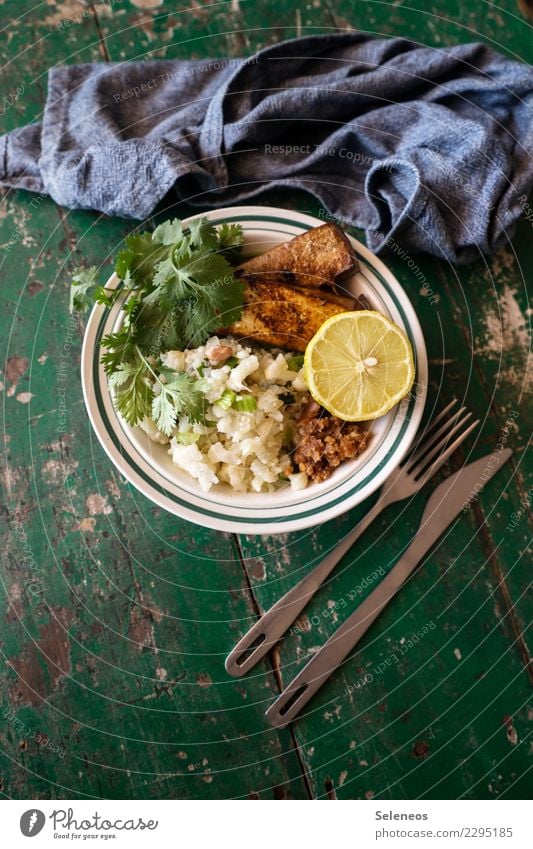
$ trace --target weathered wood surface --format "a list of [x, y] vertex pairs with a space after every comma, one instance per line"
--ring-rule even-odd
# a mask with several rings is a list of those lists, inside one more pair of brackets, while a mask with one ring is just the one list
[[[247, 678], [238, 682], [225, 675], [222, 659], [241, 633], [368, 508], [368, 504], [321, 528], [284, 537], [238, 539], [189, 525], [153, 507], [118, 476], [94, 438], [84, 410], [78, 371], [82, 326], [73, 328], [67, 313], [68, 271], [79, 262], [106, 264], [130, 223], [57, 208], [49, 199], [20, 192], [4, 194], [0, 213], [3, 403], [5, 434], [3, 518], [0, 743], [0, 791], [7, 797], [258, 798], [523, 798], [526, 794], [529, 691], [527, 632], [531, 611], [527, 515], [532, 494], [524, 456], [532, 423], [527, 407], [528, 304], [526, 287], [533, 267], [532, 224], [523, 219], [511, 244], [492, 258], [458, 270], [424, 257], [410, 257], [393, 254], [388, 261], [412, 298], [425, 330], [431, 366], [430, 404], [459, 395], [484, 423], [470, 456], [479, 457], [503, 440], [515, 450], [512, 463], [498, 475], [367, 635], [358, 654], [345, 662], [290, 731], [276, 732], [266, 726], [262, 713], [279, 688], [364, 595], [416, 528], [425, 497], [392, 507], [370, 529], [280, 647]], [[507, 0], [498, 7], [440, 0], [417, 12], [401, 5], [292, 0], [181, 4], [141, 0], [88, 4], [74, 0], [51, 0], [38, 6], [29, 0], [0, 1], [2, 93], [16, 95], [2, 116], [2, 131], [40, 118], [49, 65], [84, 61], [241, 55], [285, 37], [349, 26], [387, 35], [403, 35], [438, 46], [480, 38], [528, 62], [533, 55], [528, 23], [517, 5]], [[310, 196], [271, 193], [263, 200], [317, 213]], [[67, 362], [66, 433], [59, 439], [59, 367]], [[440, 297], [430, 304], [420, 274]]]

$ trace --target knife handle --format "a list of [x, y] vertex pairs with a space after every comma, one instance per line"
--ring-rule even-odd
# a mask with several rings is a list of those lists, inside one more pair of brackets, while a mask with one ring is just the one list
[[469, 502], [465, 498], [476, 491], [473, 485], [481, 479], [485, 481], [491, 478], [512, 455], [511, 449], [502, 449], [469, 464], [445, 479], [431, 495], [425, 507], [417, 534], [400, 559], [378, 586], [337, 630], [286, 688], [266, 712], [266, 717], [275, 727], [283, 727], [293, 720], [307, 702], [347, 656], [387, 604], [394, 596], [440, 536]]
[[356, 645], [384, 608], [398, 591], [421, 559], [418, 554], [407, 551], [380, 584], [332, 635], [302, 670], [284, 690], [266, 712], [266, 717], [273, 726], [282, 728], [294, 719], [308, 701], [320, 688]]

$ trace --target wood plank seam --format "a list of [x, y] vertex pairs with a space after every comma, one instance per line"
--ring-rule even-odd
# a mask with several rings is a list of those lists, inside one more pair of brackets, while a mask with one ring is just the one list
[[[301, 769], [301, 777], [305, 785], [307, 791], [311, 799], [316, 798], [311, 786], [309, 778], [311, 771], [306, 764], [303, 752], [297, 741], [294, 728], [290, 725], [289, 730], [297, 759]], [[261, 616], [261, 608], [255, 596], [248, 574], [246, 567], [246, 558], [242, 549], [240, 540], [238, 535], [234, 535], [237, 549], [243, 572], [245, 579], [248, 595], [258, 618]], [[279, 692], [281, 693], [283, 686], [279, 670], [272, 655], [275, 647], [267, 654]]]
[[476, 502], [473, 506], [473, 511], [486, 555], [497, 582], [497, 586], [503, 599], [504, 605], [508, 612], [512, 630], [515, 635], [519, 655], [525, 667], [530, 682], [533, 686], [533, 668], [531, 663], [532, 659], [526, 639], [517, 617], [514, 605], [505, 580], [505, 576], [499, 561], [495, 553], [495, 545], [488, 524], [481, 506]]

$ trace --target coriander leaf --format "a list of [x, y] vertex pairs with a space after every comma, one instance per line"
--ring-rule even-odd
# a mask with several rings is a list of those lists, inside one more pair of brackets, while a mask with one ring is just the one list
[[113, 373], [109, 376], [108, 381], [110, 387], [115, 388], [122, 385], [134, 375], [138, 368], [138, 364], [125, 363], [121, 363]]
[[140, 234], [131, 234], [126, 237], [125, 243], [126, 247], [120, 253], [116, 261], [115, 270], [120, 279], [125, 279], [129, 273], [128, 281], [133, 281], [134, 284], [142, 289], [151, 290], [155, 267], [159, 261], [168, 254], [168, 247], [164, 245], [159, 245], [153, 242], [151, 233], [147, 232]]
[[186, 415], [193, 422], [203, 422], [205, 415], [207, 402], [201, 388], [201, 383], [190, 375], [183, 373], [177, 373], [175, 378], [172, 382], [165, 385], [165, 391], [171, 394], [178, 413], [181, 415]]
[[122, 279], [124, 287], [132, 289], [135, 285], [132, 277], [128, 268], [123, 278]]
[[125, 312], [131, 322], [133, 321], [138, 310], [142, 302], [140, 298], [134, 295], [132, 295], [126, 300], [122, 306], [123, 311]]
[[[116, 272], [130, 292], [122, 307], [126, 317], [122, 328], [100, 340], [104, 351], [101, 358], [114, 394], [115, 406], [131, 425], [152, 412], [164, 433], [173, 428], [177, 415], [187, 415], [191, 421], [205, 421], [206, 406], [201, 381], [188, 374], [175, 374], [168, 385], [162, 382], [151, 364], [164, 350], [182, 349], [203, 343], [213, 332], [230, 325], [241, 316], [245, 285], [236, 279], [224, 253], [229, 254], [242, 243], [242, 228], [238, 225], [221, 225], [218, 229], [203, 217], [192, 222], [185, 234], [179, 219], [164, 222], [152, 233], [138, 233], [128, 236], [116, 262]], [[80, 270], [75, 280], [77, 304], [83, 308], [89, 305], [89, 295], [110, 308], [119, 293], [96, 286], [96, 269]], [[154, 398], [153, 380], [159, 382], [162, 391]]]
[[216, 250], [218, 243], [217, 233], [214, 226], [206, 217], [197, 219], [193, 220], [189, 225], [190, 241], [197, 251], [201, 249], [211, 251]]
[[94, 288], [98, 286], [97, 275], [98, 271], [95, 265], [89, 268], [77, 267], [74, 271], [70, 291], [70, 312], [78, 311], [83, 312], [87, 311], [92, 305], [92, 301], [89, 295]]
[[157, 344], [158, 352], [172, 350], [182, 350], [187, 347], [187, 340], [184, 331], [184, 318], [181, 310], [177, 307], [165, 315], [164, 319], [159, 328], [157, 336]]
[[93, 295], [94, 301], [103, 305], [109, 308], [112, 307], [120, 293], [120, 289], [108, 290], [101, 286], [99, 286], [94, 289]]
[[135, 318], [135, 335], [136, 343], [144, 354], [156, 356], [162, 351], [177, 349], [183, 350], [188, 344], [183, 332], [183, 318], [180, 310], [177, 306], [172, 309], [163, 310], [156, 304], [146, 303], [146, 299], [141, 303]]
[[243, 230], [240, 224], [223, 222], [217, 229], [218, 243], [219, 250], [233, 249], [239, 247], [243, 244], [244, 240]]
[[150, 303], [158, 302], [164, 309], [170, 309], [175, 302], [189, 299], [203, 283], [211, 283], [219, 278], [224, 278], [228, 282], [233, 279], [233, 274], [230, 266], [222, 256], [213, 253], [197, 256], [187, 253], [171, 259], [162, 261], [157, 268], [153, 283], [157, 286], [150, 294], [145, 297], [145, 302]]
[[233, 279], [233, 272], [231, 267], [225, 258], [221, 254], [212, 253], [196, 258], [193, 254], [192, 261], [186, 266], [186, 273], [199, 284], [204, 284], [211, 283], [216, 280], [226, 278], [227, 283]]
[[159, 299], [167, 286], [172, 291], [175, 298], [180, 298], [187, 297], [189, 293], [187, 286], [192, 284], [192, 279], [187, 270], [190, 259], [190, 254], [186, 254], [180, 260], [180, 266], [176, 266], [171, 258], [166, 259], [161, 261], [156, 268], [154, 279], [154, 286], [156, 287], [149, 297], [151, 299]]
[[241, 316], [244, 286], [241, 282], [235, 281], [232, 285], [228, 285], [224, 280], [217, 280], [213, 282], [196, 288], [193, 298], [185, 303], [183, 307], [184, 323], [184, 335], [192, 346], [201, 345], [212, 334], [223, 327], [229, 326]]
[[161, 383], [161, 391], [159, 395], [155, 395], [152, 402], [152, 417], [157, 427], [168, 436], [172, 435], [178, 415], [186, 415], [191, 422], [199, 422], [204, 420], [206, 409], [206, 400], [197, 381], [191, 376], [185, 373], [176, 373], [173, 381], [166, 384]]
[[101, 346], [106, 349], [105, 353], [100, 357], [106, 372], [109, 376], [118, 369], [121, 364], [136, 360], [134, 338], [128, 327], [122, 327], [118, 332], [112, 333], [105, 336], [101, 341]]
[[108, 308], [112, 306], [120, 293], [119, 289], [108, 289], [98, 284], [97, 277], [97, 268], [93, 266], [88, 269], [80, 268], [75, 269], [72, 281], [70, 293], [70, 312], [79, 311], [84, 312], [96, 302], [102, 304]]
[[152, 240], [155, 243], [165, 245], [174, 245], [183, 239], [183, 230], [181, 222], [179, 219], [172, 219], [164, 222], [153, 231]]
[[128, 423], [133, 426], [150, 414], [152, 405], [153, 393], [150, 377], [150, 373], [144, 361], [140, 360], [136, 365], [130, 364], [121, 364], [110, 378], [114, 390], [114, 399], [116, 408]]
[[177, 411], [173, 403], [171, 396], [162, 390], [159, 395], [154, 395], [152, 402], [151, 415], [158, 429], [168, 436], [171, 436], [173, 430], [176, 425]]

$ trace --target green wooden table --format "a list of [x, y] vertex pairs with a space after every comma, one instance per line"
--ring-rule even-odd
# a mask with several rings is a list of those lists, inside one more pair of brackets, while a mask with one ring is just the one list
[[[533, 269], [533, 225], [524, 215], [512, 244], [488, 259], [457, 270], [428, 257], [415, 257], [416, 266], [439, 297], [431, 302], [405, 257], [395, 254], [388, 261], [412, 300], [424, 327], [430, 360], [430, 399], [443, 405], [456, 393], [483, 422], [472, 457], [482, 456], [502, 440], [514, 450], [512, 462], [491, 481], [473, 507], [367, 635], [358, 654], [344, 663], [293, 727], [280, 732], [267, 727], [263, 714], [274, 695], [355, 606], [350, 596], [365, 597], [364, 577], [392, 565], [392, 553], [408, 541], [420, 518], [425, 496], [393, 507], [377, 521], [309, 607], [289, 638], [244, 681], [228, 678], [223, 657], [250, 624], [368, 509], [368, 503], [335, 521], [305, 533], [269, 538], [237, 537], [199, 528], [164, 513], [138, 494], [113, 469], [91, 431], [81, 394], [79, 363], [83, 326], [72, 326], [67, 310], [69, 273], [82, 257], [87, 264], [108, 262], [132, 222], [62, 209], [46, 198], [18, 191], [5, 194], [0, 208], [2, 384], [5, 431], [1, 613], [0, 792], [11, 798], [347, 798], [352, 799], [525, 798], [528, 773], [529, 620], [528, 511], [532, 492], [524, 455], [531, 424], [526, 406], [528, 335], [527, 281]], [[1, 0], [2, 93], [11, 97], [2, 109], [3, 131], [39, 118], [44, 105], [47, 69], [54, 64], [149, 58], [243, 56], [264, 45], [300, 34], [356, 28], [383, 35], [403, 35], [436, 47], [480, 39], [516, 58], [532, 60], [530, 3], [434, 0], [430, 5], [342, 0], [234, 0], [220, 3], [119, 0], [90, 4], [77, 0]], [[261, 200], [313, 213], [318, 209], [309, 195], [270, 194]], [[64, 362], [69, 373], [64, 403], [60, 403], [58, 373]], [[351, 693], [349, 684], [370, 672], [372, 683]], [[57, 433], [60, 415], [66, 416], [66, 432]], [[190, 211], [181, 204], [174, 212], [183, 217]]]

